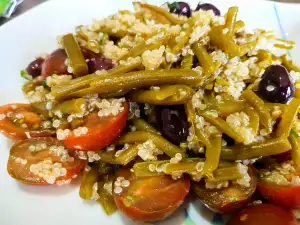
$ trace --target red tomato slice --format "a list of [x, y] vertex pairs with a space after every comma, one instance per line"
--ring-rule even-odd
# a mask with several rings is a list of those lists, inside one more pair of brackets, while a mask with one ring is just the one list
[[128, 115], [128, 103], [123, 103], [124, 110], [115, 116], [105, 116], [100, 118], [97, 113], [93, 113], [87, 116], [83, 125], [81, 126], [88, 128], [87, 134], [80, 136], [76, 136], [73, 134], [70, 135], [65, 139], [63, 141], [65, 145], [68, 149], [84, 151], [98, 151], [112, 143], [115, 138], [119, 136], [123, 128], [125, 127]]
[[300, 209], [300, 186], [293, 186], [289, 185], [285, 186], [266, 182], [267, 181], [259, 180], [258, 185], [258, 189], [261, 194], [271, 202], [275, 203], [288, 208], [296, 209]]
[[67, 67], [65, 63], [67, 57], [66, 53], [64, 49], [57, 49], [48, 56], [45, 60], [42, 66], [42, 76], [44, 79], [48, 76], [55, 74], [59, 75], [60, 74], [69, 74], [67, 70]]
[[122, 193], [118, 194], [114, 193], [115, 202], [122, 213], [134, 220], [139, 221], [156, 221], [164, 219], [175, 211], [183, 202], [190, 189], [190, 180], [187, 178], [183, 178], [176, 180], [174, 180], [169, 176], [136, 177], [129, 169], [123, 168], [116, 173], [116, 177], [123, 177], [131, 182], [128, 188], [123, 188]]
[[[44, 137], [56, 135], [54, 130], [41, 130], [35, 129], [42, 121], [41, 117], [37, 114], [32, 111], [29, 104], [23, 104], [17, 103], [13, 104], [4, 105], [0, 107], [0, 114], [5, 117], [0, 119], [0, 131], [6, 136], [14, 140], [20, 140], [25, 139], [31, 137]], [[20, 114], [23, 117], [24, 121], [28, 128], [22, 128], [12, 121], [17, 120], [17, 119]]]
[[223, 213], [231, 213], [236, 211], [240, 209], [246, 205], [253, 195], [256, 189], [257, 182], [257, 178], [254, 169], [249, 167], [249, 174], [251, 178], [250, 187], [246, 187], [236, 184], [230, 184], [230, 186], [226, 188], [216, 189], [206, 189], [204, 180], [200, 182], [193, 182], [192, 187], [201, 201], [210, 209], [213, 211]]
[[279, 206], [268, 204], [258, 204], [260, 205], [256, 205], [250, 206], [244, 209], [228, 221], [227, 225], [297, 225], [297, 222], [295, 216], [289, 211]]
[[[56, 151], [51, 150], [51, 146], [63, 146], [62, 143], [53, 138], [38, 138], [34, 139], [28, 139], [20, 141], [13, 145], [10, 151], [10, 155], [7, 166], [8, 173], [15, 179], [23, 183], [37, 185], [49, 184], [42, 173], [47, 174], [46, 171], [36, 174], [31, 169], [33, 164], [37, 164], [42, 162], [50, 158], [53, 164], [50, 163], [50, 166], [56, 163], [64, 169], [66, 173], [55, 176], [54, 183], [58, 183], [62, 181], [66, 181], [71, 179], [80, 172], [81, 169], [86, 165], [86, 161], [80, 160], [75, 158], [67, 160], [63, 160], [63, 154], [59, 155]], [[47, 169], [53, 172], [54, 170], [44, 165], [41, 170]], [[32, 146], [40, 148], [36, 150], [31, 150]], [[67, 153], [68, 157], [73, 157]]]

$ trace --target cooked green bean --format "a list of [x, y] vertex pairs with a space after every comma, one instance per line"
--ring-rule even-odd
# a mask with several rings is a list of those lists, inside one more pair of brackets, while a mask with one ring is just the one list
[[220, 168], [216, 169], [213, 173], [213, 176], [208, 178], [209, 181], [217, 182], [218, 181], [223, 181], [234, 180], [239, 179], [243, 177], [243, 174], [241, 174], [240, 169], [238, 164], [236, 164], [236, 165], [228, 167]]
[[[198, 75], [198, 73], [192, 70], [182, 69], [168, 69], [170, 70], [142, 71], [133, 72], [122, 74], [117, 74], [110, 76], [103, 75], [103, 76], [96, 75], [97, 81], [96, 79], [85, 87], [82, 88], [92, 87], [85, 93], [81, 93], [81, 97], [82, 95], [91, 94], [95, 93], [102, 94], [112, 93], [123, 89], [128, 90], [132, 88], [140, 88], [158, 85], [170, 84], [178, 84], [196, 86], [200, 84], [202, 80], [201, 76]], [[57, 99], [62, 99], [70, 97], [74, 91], [77, 91], [81, 89], [76, 88], [75, 90], [71, 87], [66, 88], [69, 91], [64, 91], [63, 86], [58, 89], [52, 89], [51, 94]]]
[[70, 114], [68, 115], [75, 114], [80, 114], [84, 112], [84, 99], [82, 98], [77, 98], [79, 99], [74, 99], [65, 101], [61, 103], [60, 103], [53, 108], [52, 111], [53, 112], [59, 111], [64, 114]]
[[194, 20], [193, 22], [193, 17], [190, 17], [186, 23], [188, 26], [187, 28], [183, 27], [183, 32], [186, 34], [177, 41], [175, 36], [175, 43], [176, 43], [174, 47], [172, 48], [172, 52], [175, 54], [177, 54], [181, 52], [184, 47], [188, 44], [190, 37], [190, 36], [193, 31], [193, 26]]
[[148, 103], [158, 105], [172, 105], [183, 104], [189, 100], [192, 96], [194, 92], [194, 90], [188, 86], [184, 85], [165, 85], [167, 86], [162, 86], [157, 90], [153, 89], [147, 90], [135, 90], [129, 93], [129, 97], [131, 101], [135, 102], [144, 103]]
[[117, 140], [117, 144], [122, 144], [129, 143], [127, 144], [138, 142], [145, 142], [149, 140], [153, 141], [153, 142], [156, 146], [156, 147], [165, 153], [170, 157], [174, 157], [177, 153], [181, 154], [184, 159], [185, 155], [184, 151], [175, 145], [171, 143], [162, 137], [154, 133], [145, 131], [133, 131], [135, 132], [130, 132], [122, 136]]
[[255, 135], [258, 133], [259, 129], [259, 116], [255, 109], [247, 104], [245, 104], [244, 112], [249, 116], [249, 126], [252, 130], [254, 136]]
[[257, 62], [260, 68], [264, 68], [264, 69], [272, 65], [273, 60], [272, 57], [272, 53], [268, 50], [261, 49], [259, 50], [258, 50], [257, 54], [258, 62]]
[[283, 55], [280, 57], [282, 61], [282, 64], [286, 67], [288, 71], [292, 71], [292, 70], [296, 72], [300, 72], [300, 67], [297, 65], [291, 60], [289, 60], [287, 55], [285, 55], [287, 54]]
[[131, 146], [127, 149], [121, 152], [119, 156], [116, 157], [116, 161], [120, 164], [122, 165], [126, 165], [130, 162], [135, 159], [135, 158], [138, 154], [138, 147], [139, 143], [138, 143], [136, 144], [135, 144]]
[[82, 118], [73, 118], [71, 122], [71, 128], [74, 129], [79, 127], [84, 124], [84, 119]]
[[234, 29], [235, 27], [238, 10], [238, 7], [230, 7], [228, 10], [227, 14], [226, 15], [226, 19], [224, 27], [228, 29], [228, 33], [231, 34], [235, 33], [234, 32]]
[[139, 118], [137, 118], [132, 120], [132, 125], [137, 129], [135, 130], [142, 131], [147, 131], [155, 133], [159, 132], [155, 129], [155, 128], [144, 120]]
[[181, 68], [184, 69], [192, 69], [193, 65], [193, 55], [189, 54], [185, 55], [187, 56], [184, 56], [183, 60], [181, 62]]
[[101, 162], [103, 162], [111, 164], [118, 164], [116, 165], [121, 164], [116, 160], [115, 153], [114, 151], [110, 152], [108, 152], [104, 150], [100, 151], [99, 150], [98, 154], [100, 157]]
[[42, 115], [46, 118], [47, 118], [51, 117], [49, 115], [49, 110], [47, 110], [46, 106], [46, 102], [33, 102], [35, 103], [31, 103], [30, 105], [33, 111], [38, 113]]
[[193, 49], [194, 53], [198, 59], [203, 70], [204, 75], [208, 76], [214, 72], [216, 71], [216, 70], [220, 65], [221, 64], [217, 61], [218, 62], [214, 62], [212, 57], [207, 51], [205, 47], [199, 42], [198, 43], [194, 43], [192, 46], [192, 51]]
[[221, 136], [217, 136], [219, 137], [212, 137], [210, 141], [211, 145], [212, 146], [207, 147], [206, 150], [205, 156], [206, 158], [203, 170], [203, 174], [208, 177], [210, 178], [213, 176], [213, 172], [218, 168], [220, 159], [221, 152], [221, 148], [222, 144], [221, 143], [222, 139]]
[[291, 152], [292, 154], [292, 159], [296, 166], [299, 167], [300, 167], [300, 138], [296, 131], [292, 129], [289, 136], [289, 140], [291, 144], [292, 148]]
[[283, 135], [287, 136], [289, 135], [297, 114], [300, 103], [300, 99], [294, 98], [293, 98], [291, 102], [288, 105], [278, 125], [276, 132], [276, 136], [283, 136]]
[[216, 126], [221, 132], [226, 134], [233, 139], [238, 143], [240, 143], [244, 141], [243, 137], [241, 137], [239, 133], [238, 133], [232, 128], [229, 125], [226, 121], [219, 117], [215, 117], [210, 114], [208, 110], [207, 112], [202, 112], [201, 115], [209, 122], [213, 125]]
[[221, 117], [225, 118], [229, 115], [233, 113], [242, 111], [243, 110], [245, 105], [245, 101], [241, 100], [235, 101], [231, 100], [227, 100], [223, 102], [218, 104], [218, 106], [220, 113]]
[[234, 28], [234, 32], [232, 33], [235, 33], [239, 31], [241, 29], [245, 27], [245, 23], [243, 21], [239, 20], [240, 21], [236, 21]]
[[[185, 21], [180, 20], [176, 15], [172, 14], [166, 10], [161, 7], [159, 7], [145, 3], [137, 2], [132, 3], [135, 4], [139, 5], [139, 7], [144, 9], [145, 10], [146, 10], [152, 14], [153, 19], [159, 23], [164, 24], [174, 24], [172, 25], [181, 24], [185, 22]], [[145, 14], [144, 12], [143, 14]]]
[[[117, 211], [117, 207], [114, 201], [113, 195], [104, 188], [104, 185], [108, 185], [108, 184], [113, 182], [113, 178], [112, 176], [108, 177], [108, 178], [98, 182], [98, 190], [97, 190], [99, 197], [97, 201], [98, 202], [99, 202], [107, 215], [111, 215], [115, 212]], [[111, 185], [113, 186], [112, 183]]]
[[196, 117], [196, 113], [193, 107], [192, 102], [193, 101], [189, 101], [186, 105], [185, 103], [185, 110], [187, 115], [188, 121], [195, 132], [197, 139], [195, 137], [193, 141], [196, 142], [200, 141], [203, 144], [207, 147], [211, 145], [211, 144], [208, 138], [205, 134], [203, 130], [196, 127], [195, 124]]
[[216, 99], [212, 91], [206, 90], [203, 97], [206, 107], [205, 110], [214, 110], [219, 111], [219, 108], [217, 102], [216, 104]]
[[[155, 176], [164, 175], [163, 169], [164, 171], [164, 166], [170, 162], [167, 160], [163, 160], [165, 161], [154, 161], [135, 163], [133, 167], [133, 168], [135, 175], [135, 176], [140, 177], [151, 176]], [[150, 171], [151, 166], [152, 167], [154, 167], [153, 170]]]
[[276, 138], [268, 139], [263, 142], [255, 143], [248, 145], [243, 145], [239, 144], [223, 148], [221, 152], [221, 159], [228, 160], [243, 160], [256, 158], [278, 154], [285, 152], [291, 149], [291, 145], [287, 138], [285, 137], [278, 137]]
[[89, 200], [92, 198], [93, 192], [93, 186], [98, 180], [100, 175], [98, 170], [98, 166], [99, 165], [95, 164], [93, 165], [92, 165], [90, 170], [88, 171], [84, 170], [82, 174], [81, 183], [80, 187], [79, 194], [82, 199]]
[[70, 64], [73, 70], [73, 74], [76, 76], [80, 76], [88, 74], [88, 67], [80, 48], [73, 35], [74, 34], [66, 34], [68, 35], [64, 35], [62, 39], [62, 43], [67, 54], [70, 62]]
[[268, 132], [272, 132], [272, 130], [273, 124], [272, 119], [268, 110], [265, 106], [263, 100], [258, 97], [252, 90], [248, 89], [242, 93], [242, 95], [249, 104], [256, 110], [259, 115], [260, 123], [266, 128]]

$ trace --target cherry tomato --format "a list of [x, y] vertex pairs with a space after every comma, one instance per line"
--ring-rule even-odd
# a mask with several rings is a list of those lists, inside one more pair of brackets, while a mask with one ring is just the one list
[[170, 176], [165, 175], [161, 176], [145, 177], [136, 177], [129, 169], [123, 168], [116, 173], [116, 177], [123, 177], [131, 182], [128, 187], [123, 187], [122, 192], [118, 194], [113, 191], [116, 204], [122, 213], [134, 220], [139, 221], [149, 221], [147, 222], [162, 220], [174, 212], [183, 202], [190, 189], [190, 180], [187, 178], [181, 178], [177, 180], [173, 180]]
[[241, 211], [236, 215], [228, 221], [227, 225], [297, 225], [297, 222], [295, 216], [289, 211], [279, 206], [274, 205], [270, 204], [261, 204], [257, 205], [253, 205], [246, 208]]
[[[11, 104], [0, 106], [0, 112], [1, 116], [0, 125], [0, 131], [6, 136], [12, 139], [16, 140], [20, 140], [32, 137], [44, 137], [56, 135], [54, 130], [40, 130], [39, 128], [42, 121], [41, 117], [37, 114], [32, 111], [29, 104], [23, 104], [17, 103], [15, 104]], [[23, 123], [27, 128], [21, 127]]]
[[197, 195], [200, 199], [207, 207], [213, 211], [223, 213], [231, 213], [240, 209], [248, 202], [254, 193], [256, 189], [257, 182], [257, 178], [253, 169], [249, 167], [249, 174], [251, 178], [250, 185], [249, 187], [245, 187], [237, 184], [232, 184], [228, 187], [219, 189], [206, 189], [204, 180], [200, 182], [193, 182], [192, 187], [195, 191]]
[[262, 196], [263, 196], [269, 200], [269, 201], [288, 208], [296, 209], [300, 209], [300, 186], [295, 186], [289, 185], [285, 186], [267, 182], [260, 179], [258, 183], [258, 189]]
[[[73, 176], [78, 174], [82, 168], [86, 165], [85, 161], [77, 159], [71, 156], [63, 147], [62, 143], [53, 138], [36, 138], [34, 139], [30, 139], [22, 140], [14, 144], [11, 149], [7, 167], [8, 172], [10, 176], [19, 181], [23, 183], [37, 185], [42, 185], [52, 183], [47, 180], [45, 178], [42, 171], [34, 173], [32, 167], [33, 164], [37, 165], [45, 160], [51, 160], [50, 166], [46, 166], [43, 165], [40, 170], [48, 169], [55, 172], [53, 168], [49, 168], [56, 163], [59, 169], [65, 170], [66, 174], [61, 174], [58, 176], [53, 176], [56, 178], [53, 183], [57, 183], [68, 180], [73, 178]], [[61, 148], [57, 151], [54, 151], [51, 147], [55, 146]]]
[[68, 149], [84, 151], [98, 151], [112, 143], [115, 138], [119, 136], [123, 128], [125, 127], [128, 115], [128, 103], [123, 103], [124, 110], [115, 116], [104, 116], [100, 118], [97, 113], [93, 113], [87, 116], [83, 125], [81, 126], [88, 128], [87, 134], [79, 136], [76, 136], [73, 134], [70, 135], [65, 139], [63, 141], [65, 145]]
[[57, 49], [48, 56], [45, 60], [42, 66], [42, 74], [43, 78], [45, 78], [53, 74], [58, 74], [56, 75], [63, 74], [68, 74], [67, 67], [65, 63], [67, 56], [65, 50], [61, 49]]

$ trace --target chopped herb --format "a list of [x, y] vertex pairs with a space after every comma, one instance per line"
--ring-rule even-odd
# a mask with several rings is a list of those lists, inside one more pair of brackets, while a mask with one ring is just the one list
[[27, 73], [26, 70], [21, 70], [20, 73], [21, 77], [22, 77], [27, 80], [32, 80], [32, 76]]

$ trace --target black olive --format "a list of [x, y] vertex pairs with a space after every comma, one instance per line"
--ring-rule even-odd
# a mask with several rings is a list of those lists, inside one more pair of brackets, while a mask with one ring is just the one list
[[199, 3], [196, 8], [195, 11], [199, 11], [200, 9], [205, 11], [212, 10], [213, 12], [216, 16], [220, 16], [221, 14], [219, 9], [213, 5], [208, 3], [204, 3], [204, 4]]
[[113, 64], [112, 60], [104, 58], [92, 58], [87, 62], [89, 69], [89, 73], [93, 73], [98, 70], [107, 70], [112, 69], [114, 65]]
[[189, 125], [187, 119], [186, 113], [183, 105], [178, 105], [174, 106], [158, 106], [156, 109], [156, 118], [157, 126], [163, 137], [164, 137], [172, 143], [178, 145], [182, 142], [186, 141], [188, 134]]
[[235, 141], [230, 137], [224, 133], [222, 135], [222, 139], [224, 139], [226, 141], [227, 145], [227, 146], [231, 146], [235, 144]]
[[42, 58], [38, 58], [36, 59], [29, 64], [26, 69], [26, 72], [34, 78], [40, 76], [41, 74], [42, 68], [42, 64], [43, 64], [45, 60]]
[[289, 74], [285, 67], [280, 65], [273, 65], [269, 67], [268, 67], [262, 76], [261, 79], [258, 92], [261, 97], [266, 100], [273, 103], [285, 103], [289, 101], [294, 95], [294, 86]]
[[170, 12], [176, 14], [185, 16], [190, 17], [191, 15], [191, 10], [189, 4], [184, 2], [174, 2], [168, 5], [169, 9]]

